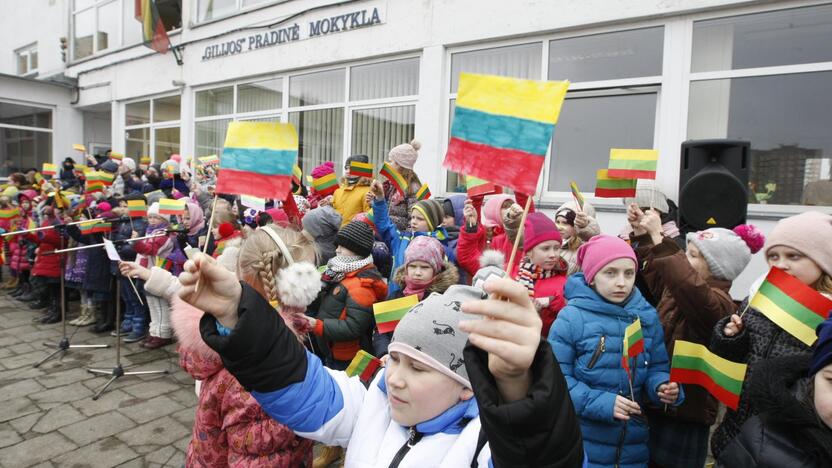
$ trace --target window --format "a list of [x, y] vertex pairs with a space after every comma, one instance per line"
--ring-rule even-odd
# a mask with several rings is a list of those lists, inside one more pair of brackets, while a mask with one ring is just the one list
[[291, 122], [299, 134], [299, 164], [306, 175], [313, 168], [327, 161], [336, 161], [336, 167], [341, 167], [340, 162], [351, 154], [367, 154], [375, 165], [379, 166], [393, 146], [412, 140], [415, 133], [415, 103], [418, 97], [419, 58], [405, 58], [295, 75], [273, 77], [195, 92], [195, 155], [221, 154], [228, 123], [234, 120]]
[[52, 162], [52, 109], [4, 102], [0, 102], [0, 176], [6, 177], [12, 173], [34, 167], [40, 168], [44, 162]]
[[31, 44], [16, 51], [17, 63], [17, 74], [23, 76], [37, 73], [38, 65], [38, 59], [37, 44]]
[[[813, 205], [832, 206], [832, 123], [829, 111], [832, 105], [832, 52], [821, 41], [832, 42], [832, 5], [822, 5], [695, 22], [688, 112], [687, 139], [728, 138], [746, 140], [751, 144], [749, 168], [749, 203], [760, 205]], [[716, 47], [716, 38], [731, 47]], [[792, 65], [789, 69], [776, 68], [784, 65]]]
[[641, 29], [554, 40], [549, 42], [549, 64], [548, 69], [550, 79], [568, 79], [572, 82], [583, 82], [662, 75], [663, 27], [655, 27], [646, 29]]
[[242, 10], [252, 7], [260, 6], [269, 3], [281, 3], [289, 0], [197, 0], [197, 5], [196, 20], [198, 23], [205, 22], [232, 15]]
[[179, 124], [181, 112], [180, 102], [182, 98], [178, 95], [172, 95], [145, 100], [125, 104], [125, 156], [135, 159], [137, 163], [142, 156], [150, 156], [153, 163], [160, 163], [168, 159], [171, 154], [180, 153], [180, 128]]

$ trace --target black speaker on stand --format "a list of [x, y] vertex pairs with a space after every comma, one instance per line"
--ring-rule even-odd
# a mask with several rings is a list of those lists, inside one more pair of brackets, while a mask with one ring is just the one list
[[746, 222], [748, 199], [748, 182], [750, 147], [750, 142], [746, 141], [721, 139], [711, 140], [690, 140], [682, 143], [681, 150], [679, 205], [679, 227], [683, 233], [699, 231], [713, 227], [721, 227], [730, 229]]

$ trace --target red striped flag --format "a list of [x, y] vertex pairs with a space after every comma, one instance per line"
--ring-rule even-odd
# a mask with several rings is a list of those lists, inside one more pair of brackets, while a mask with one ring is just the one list
[[377, 370], [381, 367], [381, 360], [375, 357], [363, 350], [359, 350], [345, 371], [349, 377], [358, 376], [361, 381], [365, 383], [370, 383]]
[[170, 42], [164, 25], [159, 14], [155, 0], [135, 0], [135, 18], [141, 22], [142, 34], [144, 45], [147, 46], [160, 53], [165, 54], [170, 47]]

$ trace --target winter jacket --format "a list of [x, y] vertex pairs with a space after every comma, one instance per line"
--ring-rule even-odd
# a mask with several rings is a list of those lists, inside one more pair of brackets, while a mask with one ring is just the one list
[[[641, 323], [644, 342], [644, 352], [629, 360], [635, 401], [643, 405], [648, 399], [655, 405], [661, 404], [657, 392], [658, 386], [669, 381], [669, 362], [657, 313], [634, 287], [630, 297], [621, 305], [608, 302], [586, 284], [583, 272], [569, 277], [565, 287], [567, 306], [561, 310], [549, 335], [549, 341], [566, 379], [571, 397], [580, 420], [585, 449], [591, 467], [614, 466], [626, 467], [646, 466], [649, 460], [648, 440], [650, 436], [645, 417], [634, 417], [626, 422], [613, 419], [613, 413], [616, 396], [631, 397], [627, 373], [622, 365], [622, 348], [625, 328], [639, 318]], [[683, 390], [675, 405], [684, 402]]]
[[309, 211], [304, 217], [302, 222], [304, 230], [308, 232], [313, 238], [318, 249], [318, 265], [326, 265], [329, 260], [335, 256], [335, 241], [336, 235], [342, 224], [342, 217], [335, 209], [330, 206], [323, 206]]
[[66, 246], [67, 242], [62, 236], [56, 227], [52, 229], [44, 230], [37, 233], [39, 240], [36, 258], [32, 270], [32, 276], [52, 278], [60, 278], [61, 274], [61, 255], [45, 255], [45, 253], [60, 249]]
[[[535, 281], [534, 286], [533, 298], [548, 298], [550, 302], [548, 306], [539, 310], [539, 314], [543, 323], [541, 334], [545, 337], [549, 336], [550, 329], [556, 318], [566, 303], [564, 299], [564, 287], [567, 281], [567, 276], [562, 273], [546, 278], [542, 278]], [[514, 272], [512, 278], [516, 280], [518, 276], [519, 267], [513, 268]]]
[[[171, 251], [173, 247], [173, 243], [172, 236], [159, 234], [157, 237], [153, 237], [132, 242], [133, 248], [136, 253], [141, 255], [140, 265], [148, 268], [162, 265], [164, 260]], [[168, 224], [163, 224], [148, 226], [145, 235], [150, 236], [164, 231], [168, 228]]]
[[174, 198], [173, 193], [173, 189], [188, 197], [190, 190], [187, 183], [181, 179], [180, 175], [175, 175], [173, 179], [164, 179], [159, 183], [159, 187], [165, 194], [167, 198]]
[[832, 466], [832, 430], [820, 421], [806, 387], [810, 377], [806, 377], [812, 354], [786, 356], [757, 363], [753, 378], [748, 385], [748, 396], [758, 413], [745, 422], [737, 436], [724, 447], [716, 463], [716, 467], [757, 467], [770, 468], [791, 467], [819, 468]]
[[[633, 244], [641, 267], [639, 274], [650, 291], [652, 297], [659, 298], [657, 309], [663, 330], [667, 353], [672, 356], [675, 340], [683, 340], [708, 346], [715, 322], [735, 312], [736, 307], [730, 295], [731, 281], [711, 277], [705, 280], [695, 271], [677, 243], [665, 237], [660, 245], [654, 245], [649, 235], [633, 237]], [[686, 396], [685, 404], [666, 410], [667, 415], [686, 421], [710, 426], [715, 422], [718, 409], [718, 401], [710, 395], [706, 389], [697, 385], [684, 385]]]
[[[456, 263], [456, 253], [448, 247], [447, 233], [442, 226], [431, 232], [421, 232], [409, 231], [403, 232], [396, 228], [388, 214], [387, 208], [387, 204], [385, 200], [375, 200], [373, 204], [373, 209], [376, 227], [379, 234], [384, 242], [390, 249], [393, 260], [392, 271], [396, 271], [398, 267], [405, 264], [405, 252], [411, 240], [418, 236], [426, 235], [438, 239], [445, 249], [446, 258], [453, 263]], [[396, 284], [391, 282], [388, 294], [391, 298], [401, 288]]]
[[[110, 261], [103, 248], [92, 248], [87, 250], [88, 254], [86, 268], [82, 289], [87, 291], [103, 293], [109, 293], [111, 285]], [[71, 225], [66, 228], [69, 235], [78, 243], [88, 245], [99, 244], [103, 243], [104, 236], [100, 233], [82, 235], [77, 225]]]
[[410, 211], [412, 207], [418, 200], [415, 195], [421, 187], [421, 182], [415, 181], [409, 186], [406, 194], [402, 195], [386, 177], [382, 183], [384, 196], [388, 206], [389, 214], [390, 219], [398, 230], [404, 232], [409, 230], [410, 218]]
[[313, 332], [316, 338], [316, 347], [325, 358], [349, 363], [360, 349], [373, 353], [371, 337], [374, 321], [372, 303], [383, 301], [387, 294], [387, 287], [376, 267], [371, 264], [358, 270], [346, 274], [344, 279], [337, 283], [331, 282], [325, 283], [317, 298], [307, 309], [317, 322]]
[[350, 222], [355, 215], [362, 212], [367, 212], [370, 208], [366, 201], [366, 196], [370, 189], [369, 185], [359, 185], [360, 183], [352, 186], [342, 182], [341, 187], [335, 191], [332, 202], [332, 206], [341, 216], [341, 226], [345, 225]]
[[725, 317], [716, 323], [711, 338], [710, 350], [724, 358], [736, 362], [747, 363], [748, 367], [741, 394], [739, 404], [736, 411], [728, 409], [722, 422], [713, 433], [711, 439], [711, 449], [715, 459], [720, 456], [723, 448], [736, 436], [747, 419], [758, 412], [749, 400], [746, 389], [759, 361], [810, 352], [810, 347], [775, 324], [753, 307], [746, 308], [749, 297], [740, 305], [739, 310], [746, 310], [742, 317], [743, 329], [731, 338], [724, 335], [724, 326], [731, 317]]
[[[87, 250], [78, 250], [69, 255], [68, 255], [64, 278], [67, 283], [71, 283], [80, 287], [83, 283], [85, 275], [88, 255]], [[73, 245], [69, 244], [68, 247], [76, 247], [79, 245]]]
[[[29, 271], [31, 268], [28, 258], [29, 254], [29, 249], [36, 245], [36, 234], [20, 234], [6, 237], [9, 247], [9, 255], [8, 264], [10, 269], [16, 271]], [[20, 230], [27, 229], [29, 225], [28, 218], [23, 218], [20, 222], [15, 225], [12, 230]]]
[[[365, 388], [358, 377], [348, 378], [344, 372], [326, 370], [317, 357], [307, 352], [265, 299], [245, 283], [238, 308], [238, 322], [233, 330], [224, 329], [209, 313], [203, 316], [200, 325], [203, 340], [221, 356], [225, 366], [254, 397], [271, 417], [287, 425], [299, 435], [327, 444], [347, 447], [345, 468], [388, 467], [401, 450], [399, 468], [430, 467], [468, 468], [475, 459], [479, 466], [550, 467], [579, 467], [583, 459], [578, 428], [574, 414], [568, 407], [564, 380], [546, 343], [542, 341], [531, 367], [533, 379], [527, 398], [509, 404], [501, 402], [488, 367], [485, 353], [467, 348], [464, 355], [470, 366], [469, 374], [476, 397], [459, 403], [432, 419], [407, 429], [391, 419], [383, 371]], [[493, 447], [486, 442], [477, 450], [479, 436], [496, 442]], [[414, 437], [418, 441], [408, 444], [409, 437]]]
[[[121, 217], [122, 222], [113, 225], [113, 229], [110, 238], [115, 243], [115, 247], [121, 259], [125, 261], [134, 261], [137, 255], [134, 247], [133, 242], [117, 242], [130, 239], [133, 231], [137, 232], [139, 236], [143, 236], [147, 228], [147, 221], [143, 218], [138, 218], [132, 219], [125, 217]], [[111, 264], [111, 274], [118, 276], [118, 265], [114, 260]]]
[[[457, 267], [448, 261], [445, 261], [443, 270], [434, 276], [432, 283], [426, 287], [423, 299], [433, 293], [444, 293], [451, 285], [458, 284], [459, 278], [459, 271]], [[403, 291], [406, 286], [406, 266], [401, 266], [396, 271], [393, 277], [393, 281], [399, 288], [394, 298], [403, 297], [404, 295]]]

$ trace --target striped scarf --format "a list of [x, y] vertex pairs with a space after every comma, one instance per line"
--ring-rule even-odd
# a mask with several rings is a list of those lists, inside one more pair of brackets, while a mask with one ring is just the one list
[[358, 256], [338, 256], [334, 257], [328, 261], [325, 271], [322, 276], [322, 281], [329, 283], [337, 283], [343, 280], [346, 274], [363, 268], [373, 262], [373, 257], [371, 255], [365, 258]]
[[517, 276], [517, 281], [527, 289], [530, 298], [534, 298], [534, 288], [535, 282], [541, 279], [546, 279], [554, 276], [564, 271], [564, 266], [565, 262], [561, 261], [558, 267], [549, 270], [545, 270], [541, 267], [533, 264], [526, 256], [520, 263]]

